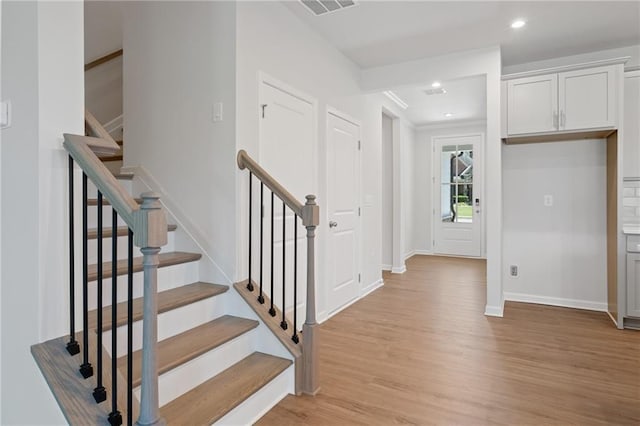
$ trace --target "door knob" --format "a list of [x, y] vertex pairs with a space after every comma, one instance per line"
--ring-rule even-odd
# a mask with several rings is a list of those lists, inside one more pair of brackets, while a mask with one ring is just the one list
[[329, 227], [332, 228], [334, 228], [338, 226], [338, 223], [334, 221], [330, 221], [329, 223]]

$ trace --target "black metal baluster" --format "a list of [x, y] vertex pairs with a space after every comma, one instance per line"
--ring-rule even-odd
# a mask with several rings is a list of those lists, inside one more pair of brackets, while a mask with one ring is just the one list
[[271, 195], [271, 239], [270, 262], [270, 278], [271, 282], [270, 301], [270, 306], [269, 313], [272, 317], [276, 317], [276, 312], [274, 308], [274, 297], [275, 299], [274, 290], [274, 193], [272, 190]]
[[128, 287], [127, 304], [127, 387], [127, 425], [133, 425], [132, 417], [133, 419], [133, 391], [132, 380], [133, 360], [132, 356], [133, 350], [133, 232], [130, 228], [128, 231], [128, 255], [127, 253], [128, 274], [127, 289]]
[[287, 330], [288, 326], [285, 318], [286, 300], [285, 284], [286, 276], [286, 270], [285, 266], [286, 252], [286, 205], [283, 200], [282, 207], [283, 205], [282, 236], [282, 245], [283, 243], [282, 252], [282, 320], [280, 325], [283, 330]]
[[91, 377], [93, 374], [93, 369], [89, 361], [88, 355], [89, 353], [88, 330], [89, 326], [88, 325], [88, 211], [87, 188], [87, 177], [85, 173], [83, 173], [82, 193], [83, 205], [83, 259], [83, 344], [83, 362], [80, 367], [80, 372], [84, 379]]
[[96, 348], [97, 356], [97, 385], [93, 393], [94, 398], [97, 404], [106, 400], [106, 391], [102, 382], [102, 349], [103, 351], [102, 342], [103, 326], [102, 322], [103, 310], [103, 287], [102, 283], [103, 275], [103, 215], [103, 195], [99, 190], [97, 193], [97, 279], [97, 340]]
[[117, 344], [117, 305], [118, 301], [117, 292], [117, 240], [118, 242], [117, 226], [118, 218], [116, 210], [112, 207], [112, 291], [111, 306], [112, 310], [111, 325], [112, 339], [111, 343], [112, 347], [111, 353], [112, 357], [111, 369], [112, 373], [112, 410], [108, 417], [108, 420], [111, 426], [118, 426], [122, 425], [122, 416], [117, 407]]
[[254, 287], [252, 281], [252, 174], [250, 171], [249, 176], [249, 229], [248, 266], [248, 282], [246, 287], [249, 291], [253, 291]]
[[264, 206], [263, 202], [264, 196], [264, 184], [265, 183], [261, 182], [260, 205], [260, 252], [259, 256], [260, 260], [260, 269], [259, 273], [260, 285], [260, 293], [258, 297], [259, 303], [264, 304], [265, 300], [263, 294], [263, 233], [264, 211]]
[[294, 287], [293, 296], [293, 332], [292, 339], [296, 344], [299, 343], [299, 339], [297, 335], [297, 239], [298, 241], [297, 233], [297, 229], [298, 217], [296, 213], [294, 216], [294, 252], [293, 283], [293, 289]]
[[66, 346], [68, 353], [73, 356], [80, 352], [80, 348], [75, 336], [75, 250], [74, 221], [74, 165], [72, 157], [70, 155], [68, 159], [69, 175], [69, 181], [68, 185], [69, 191], [69, 264], [70, 286], [70, 339]]

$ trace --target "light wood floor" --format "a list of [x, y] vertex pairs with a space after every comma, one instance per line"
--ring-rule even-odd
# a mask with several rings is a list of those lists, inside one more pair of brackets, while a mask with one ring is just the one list
[[485, 317], [485, 261], [414, 255], [407, 263], [408, 271], [403, 275], [384, 274], [385, 286], [324, 323], [321, 328], [321, 392], [315, 397], [287, 397], [259, 421], [258, 425], [339, 425], [452, 424], [471, 425], [494, 424], [640, 424], [640, 332], [616, 330], [604, 313], [508, 302], [502, 319]]

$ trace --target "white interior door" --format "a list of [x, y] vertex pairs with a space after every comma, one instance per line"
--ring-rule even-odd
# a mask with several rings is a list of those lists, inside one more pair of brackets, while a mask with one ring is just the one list
[[[259, 164], [303, 204], [306, 194], [316, 193], [315, 180], [315, 107], [312, 102], [266, 82], [262, 82], [260, 90], [260, 109]], [[263, 292], [275, 302], [276, 306], [285, 307], [284, 311], [291, 318], [294, 304], [293, 298], [294, 278], [293, 268], [294, 242], [297, 238], [297, 299], [295, 304], [298, 314], [298, 327], [302, 324], [305, 318], [306, 282], [306, 246], [305, 229], [298, 218], [297, 235], [294, 235], [294, 214], [289, 208], [285, 208], [282, 201], [276, 196], [272, 199], [271, 191], [265, 186], [261, 189], [259, 180], [253, 179], [253, 212], [260, 212], [261, 191], [263, 217], [262, 222], [259, 214], [254, 215], [253, 228], [257, 237], [262, 228], [262, 267], [260, 267], [260, 250], [259, 237], [254, 239], [252, 262], [254, 280], [259, 284], [262, 278]], [[273, 226], [270, 224], [273, 211]], [[286, 291], [283, 296], [283, 285]]]
[[359, 217], [360, 177], [359, 139], [360, 127], [329, 112], [328, 117], [328, 160], [327, 164], [328, 180], [328, 224], [320, 224], [328, 228], [328, 290], [327, 294], [328, 308], [332, 313], [360, 295], [359, 270], [360, 223]]
[[447, 254], [463, 256], [481, 256], [481, 222], [480, 218], [481, 208], [481, 162], [480, 149], [484, 135], [476, 134], [474, 135], [437, 137], [433, 139], [434, 153], [434, 201], [433, 215], [434, 231], [433, 252], [439, 254]]

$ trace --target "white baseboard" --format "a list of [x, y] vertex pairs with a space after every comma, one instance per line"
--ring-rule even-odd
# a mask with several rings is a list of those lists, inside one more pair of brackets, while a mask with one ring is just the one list
[[364, 288], [359, 296], [350, 301], [344, 305], [329, 313], [325, 315], [324, 311], [318, 314], [318, 323], [323, 323], [335, 315], [349, 307], [360, 300], [367, 296], [374, 291], [384, 285], [383, 279], [380, 279], [370, 284]]
[[407, 271], [406, 266], [407, 265], [402, 265], [401, 267], [393, 267], [391, 270], [392, 273], [397, 274], [401, 274]]
[[414, 255], [433, 255], [433, 252], [430, 250], [425, 250], [417, 249], [413, 251]]
[[361, 294], [360, 298], [363, 298], [367, 296], [371, 293], [384, 285], [384, 282], [382, 278], [381, 278], [368, 286], [362, 290], [362, 294]]
[[381, 267], [382, 270], [385, 271], [391, 271], [392, 269], [392, 265], [388, 264], [383, 264]]
[[405, 261], [410, 258], [416, 254], [415, 250], [413, 250], [407, 253], [405, 253], [404, 258]]
[[503, 303], [499, 306], [494, 306], [486, 305], [485, 308], [485, 316], [498, 317], [503, 317], [504, 311], [504, 300]]
[[108, 133], [113, 133], [117, 131], [122, 130], [123, 126], [123, 115], [121, 114], [110, 121], [104, 124], [103, 125], [103, 126]]
[[606, 312], [608, 307], [606, 302], [598, 302], [574, 299], [551, 297], [519, 293], [505, 292], [504, 295], [505, 300], [517, 302], [531, 303], [579, 309], [589, 310], [593, 311]]

